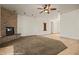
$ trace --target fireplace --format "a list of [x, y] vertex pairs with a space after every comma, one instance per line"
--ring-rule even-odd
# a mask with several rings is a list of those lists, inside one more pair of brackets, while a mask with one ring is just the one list
[[14, 35], [14, 27], [6, 27], [6, 36]]

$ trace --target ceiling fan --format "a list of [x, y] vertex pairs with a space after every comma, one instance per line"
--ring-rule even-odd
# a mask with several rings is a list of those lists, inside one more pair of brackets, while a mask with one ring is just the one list
[[45, 12], [49, 14], [51, 12], [49, 11], [56, 10], [56, 8], [51, 7], [51, 4], [46, 4], [42, 5], [42, 8], [37, 8], [41, 10], [41, 12], [39, 13], [41, 13]]

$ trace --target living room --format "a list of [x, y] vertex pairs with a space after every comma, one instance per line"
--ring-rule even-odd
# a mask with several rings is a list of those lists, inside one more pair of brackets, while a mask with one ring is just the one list
[[[32, 39], [36, 37], [37, 39], [39, 35], [40, 37], [40, 35], [47, 38], [44, 39], [48, 38], [46, 37], [50, 38], [55, 39], [63, 42], [66, 46], [71, 48], [72, 50], [72, 51], [74, 51], [78, 52], [78, 49], [77, 51], [79, 44], [78, 45], [79, 33], [78, 35], [79, 30], [78, 32], [79, 29], [78, 24], [79, 26], [78, 21], [79, 23], [78, 19], [79, 5], [75, 4], [77, 5], [70, 4], [72, 5], [65, 4], [61, 5], [57, 4], [46, 4], [48, 5], [44, 4], [43, 5], [39, 4], [22, 4], [24, 5], [18, 4], [19, 5], [15, 4], [11, 4], [11, 5], [9, 4], [5, 5], [7, 4], [3, 4], [2, 6], [1, 4], [0, 13], [1, 11], [0, 15], [0, 19], [1, 17], [0, 22], [1, 22], [0, 25], [1, 29], [0, 27], [0, 38], [1, 36], [0, 41], [2, 46], [1, 47], [3, 46], [1, 49], [2, 54], [23, 54], [23, 53], [27, 55], [27, 54], [44, 54], [39, 52], [37, 52], [34, 50], [40, 51], [37, 49], [33, 50], [33, 53], [31, 52], [32, 53], [28, 53], [29, 50], [24, 51], [26, 50], [25, 49], [21, 51], [23, 52], [21, 53], [22, 52], [18, 53], [14, 53], [14, 51], [18, 49], [20, 50], [19, 47], [16, 49], [15, 45], [11, 45], [14, 43], [10, 43], [10, 41], [16, 40], [15, 41], [16, 43], [19, 42], [18, 45], [19, 45], [23, 44], [24, 40], [21, 44], [21, 40], [20, 43], [17, 39], [21, 37], [26, 37], [27, 35], [27, 37], [31, 36], [35, 36], [35, 37], [30, 38]], [[75, 54], [74, 52], [72, 53], [70, 52], [71, 50], [69, 49], [70, 50], [66, 49], [69, 50], [63, 53], [59, 53], [61, 54]], [[45, 55], [45, 53], [49, 55], [54, 53], [49, 52], [52, 50], [49, 51], [48, 48], [44, 48], [47, 49], [44, 53]], [[73, 43], [77, 43], [76, 45], [74, 44], [76, 47], [77, 45], [76, 49], [73, 49], [70, 47]], [[44, 9], [46, 8], [50, 8], [45, 10], [50, 10], [48, 9], [53, 8], [55, 9], [46, 12]], [[6, 41], [8, 45], [9, 44], [10, 45], [6, 47], [4, 47], [6, 44], [2, 44], [2, 43], [6, 43]], [[67, 39], [66, 41], [61, 39], [63, 38], [62, 37], [66, 38]], [[36, 39], [34, 42], [35, 42], [35, 41], [39, 43]], [[42, 47], [39, 49], [43, 49]], [[62, 50], [65, 48], [66, 48], [65, 46]], [[56, 52], [57, 54], [60, 52]], [[28, 42], [30, 41], [26, 42], [29, 44]], [[25, 46], [27, 44], [23, 45]], [[57, 49], [59, 49], [58, 46]], [[62, 49], [58, 50], [59, 51]], [[36, 36], [34, 35], [38, 35]], [[73, 40], [74, 38], [75, 40]], [[76, 42], [74, 41], [78, 41]], [[71, 46], [73, 47], [75, 46]], [[26, 47], [22, 47], [24, 48]], [[77, 54], [79, 53], [75, 53]], [[9, 31], [10, 30], [12, 31]], [[11, 50], [8, 50], [9, 49]], [[8, 42], [9, 41], [9, 43]]]

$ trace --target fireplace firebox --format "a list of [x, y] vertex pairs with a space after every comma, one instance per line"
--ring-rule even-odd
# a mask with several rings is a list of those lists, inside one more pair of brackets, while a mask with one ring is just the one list
[[14, 27], [6, 27], [6, 36], [14, 35]]

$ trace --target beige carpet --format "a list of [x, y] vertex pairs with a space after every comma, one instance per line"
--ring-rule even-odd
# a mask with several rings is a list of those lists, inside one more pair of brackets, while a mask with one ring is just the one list
[[32, 55], [55, 55], [64, 50], [66, 47], [61, 41], [56, 40], [45, 37], [34, 35], [32, 36], [30, 36], [22, 37], [16, 40], [12, 41], [6, 43], [1, 45], [3, 47], [5, 47], [9, 45], [13, 45], [14, 47], [14, 54], [18, 55], [19, 54]]
[[64, 50], [66, 47], [61, 41], [56, 40], [45, 37], [35, 35], [33, 36], [28, 36], [27, 38], [27, 36], [19, 39], [17, 40], [13, 43], [14, 45], [14, 52], [15, 54], [19, 54], [32, 55], [55, 55]]

